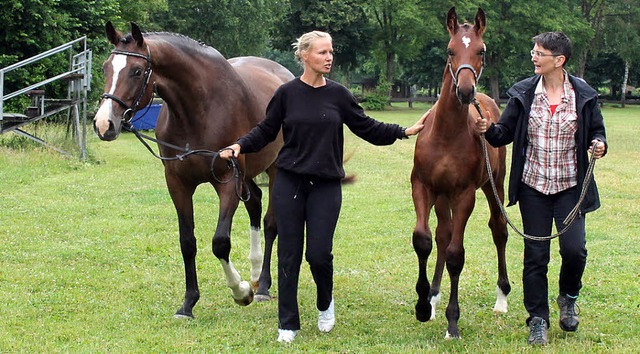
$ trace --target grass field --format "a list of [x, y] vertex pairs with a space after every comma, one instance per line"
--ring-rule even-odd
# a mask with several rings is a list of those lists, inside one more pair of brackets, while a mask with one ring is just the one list
[[[319, 333], [316, 327], [315, 290], [307, 265], [303, 264], [299, 296], [303, 327], [294, 343], [284, 346], [277, 343], [277, 303], [273, 301], [239, 308], [232, 300], [219, 263], [210, 250], [217, 213], [217, 199], [211, 186], [200, 186], [195, 198], [198, 272], [202, 297], [194, 310], [195, 320], [177, 320], [172, 317], [184, 298], [184, 277], [174, 209], [165, 187], [162, 167], [131, 134], [123, 134], [116, 142], [106, 143], [91, 135], [88, 140], [90, 158], [85, 163], [38, 148], [13, 149], [0, 147], [0, 320], [0, 352], [50, 353], [59, 352], [82, 353], [284, 352], [345, 353], [505, 353], [528, 352], [576, 353], [638, 353], [640, 250], [637, 238], [640, 233], [640, 107], [604, 108], [610, 151], [595, 167], [603, 208], [587, 216], [588, 262], [579, 303], [581, 322], [579, 331], [570, 335], [558, 329], [556, 306], [551, 307], [550, 345], [543, 349], [528, 347], [521, 287], [522, 241], [513, 231], [506, 251], [512, 289], [508, 314], [496, 315], [491, 311], [495, 300], [496, 258], [487, 223], [489, 211], [481, 193], [465, 235], [466, 263], [461, 278], [461, 340], [445, 341], [446, 321], [441, 303], [436, 320], [422, 324], [414, 318], [417, 260], [410, 242], [415, 221], [409, 182], [415, 138], [386, 147], [374, 147], [347, 133], [346, 151], [351, 157], [346, 166], [348, 173], [357, 175], [357, 183], [343, 187], [343, 209], [335, 239], [335, 290], [337, 325], [330, 334]], [[242, 207], [236, 215], [232, 233], [232, 259], [245, 279], [249, 277], [248, 246], [248, 219]], [[423, 106], [413, 110], [398, 106], [384, 112], [370, 112], [377, 119], [409, 126], [425, 111]], [[553, 241], [550, 271], [550, 301], [553, 306], [556, 295], [559, 260], [557, 241]], [[518, 208], [508, 208], [509, 215], [519, 225]], [[8, 134], [0, 137], [0, 146], [13, 145]], [[443, 300], [449, 296], [447, 276], [443, 282]], [[431, 275], [435, 256], [431, 257], [428, 271]]]

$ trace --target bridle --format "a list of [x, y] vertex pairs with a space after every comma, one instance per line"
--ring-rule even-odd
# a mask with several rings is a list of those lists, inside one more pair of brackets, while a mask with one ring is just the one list
[[[146, 60], [147, 64], [144, 73], [144, 84], [141, 86], [138, 94], [132, 105], [128, 105], [120, 98], [106, 92], [102, 94], [101, 98], [106, 98], [111, 99], [116, 102], [125, 109], [122, 115], [122, 120], [127, 123], [134, 115], [136, 111], [138, 111], [140, 103], [146, 91], [153, 71], [151, 67], [151, 54], [149, 49], [147, 46], [147, 56], [139, 53], [120, 50], [114, 50], [110, 53], [117, 55], [117, 54], [141, 58]], [[129, 119], [126, 118], [127, 114], [130, 114]]]
[[[138, 109], [143, 96], [146, 91], [153, 71], [151, 67], [151, 56], [149, 48], [147, 46], [147, 55], [132, 52], [114, 49], [111, 53], [141, 58], [146, 60], [147, 64], [144, 74], [144, 83], [141, 87], [139, 93], [131, 106], [127, 105], [121, 98], [108, 93], [103, 93], [101, 97], [111, 99], [121, 105], [125, 110], [122, 116], [123, 125], [123, 129], [132, 132], [138, 139], [149, 151], [153, 156], [163, 161], [173, 161], [177, 160], [182, 161], [190, 155], [205, 155], [212, 156], [212, 160], [210, 166], [210, 170], [213, 177], [219, 183], [227, 183], [233, 178], [235, 181], [235, 188], [236, 194], [240, 200], [244, 202], [248, 201], [251, 195], [250, 190], [247, 189], [246, 196], [242, 196], [242, 182], [244, 179], [238, 163], [237, 158], [234, 157], [227, 161], [227, 165], [228, 169], [233, 170], [233, 176], [228, 179], [221, 179], [216, 175], [214, 167], [220, 152], [228, 148], [222, 149], [216, 152], [211, 150], [201, 149], [194, 150], [190, 148], [188, 144], [184, 147], [178, 146], [143, 134], [137, 131], [130, 122], [135, 113]], [[145, 139], [181, 152], [173, 157], [164, 157], [156, 154], [150, 146], [146, 143]], [[132, 113], [128, 120], [126, 117], [128, 113]]]

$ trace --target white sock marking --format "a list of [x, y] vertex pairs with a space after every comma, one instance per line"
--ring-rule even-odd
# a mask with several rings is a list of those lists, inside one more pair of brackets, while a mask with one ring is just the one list
[[250, 278], [251, 282], [257, 282], [259, 278], [262, 268], [263, 259], [263, 255], [261, 243], [261, 233], [259, 228], [250, 227], [250, 251], [249, 258], [251, 265], [251, 271]]

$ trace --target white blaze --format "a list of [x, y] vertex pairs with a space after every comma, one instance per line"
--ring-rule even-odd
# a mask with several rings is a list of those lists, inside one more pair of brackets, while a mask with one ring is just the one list
[[[109, 128], [109, 119], [112, 113], [112, 103], [113, 103], [111, 99], [105, 99], [95, 116], [95, 127], [99, 130], [100, 134], [104, 134]], [[118, 54], [114, 56], [113, 60], [111, 62], [113, 70], [112, 83], [108, 93], [113, 95], [117, 86], [117, 83], [120, 72], [126, 67], [127, 60], [127, 56]]]

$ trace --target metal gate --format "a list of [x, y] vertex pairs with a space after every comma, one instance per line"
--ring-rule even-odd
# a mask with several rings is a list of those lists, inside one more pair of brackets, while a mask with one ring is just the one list
[[[91, 75], [92, 52], [87, 46], [87, 40], [85, 36], [4, 68], [0, 69], [0, 134], [11, 132], [21, 135], [62, 153], [69, 155], [66, 151], [52, 145], [40, 138], [21, 129], [25, 125], [67, 110], [68, 117], [73, 126], [73, 133], [81, 153], [81, 159], [86, 159], [86, 143], [87, 93], [90, 89]], [[9, 93], [5, 92], [5, 79], [7, 74], [17, 69], [33, 65], [45, 59], [61, 53], [67, 53], [69, 62], [68, 70], [54, 75], [40, 82], [21, 88]], [[5, 103], [11, 99], [26, 94], [31, 100], [31, 105], [23, 112], [4, 112]], [[66, 81], [68, 85], [67, 97], [60, 98], [46, 97], [45, 86], [57, 81]]]

